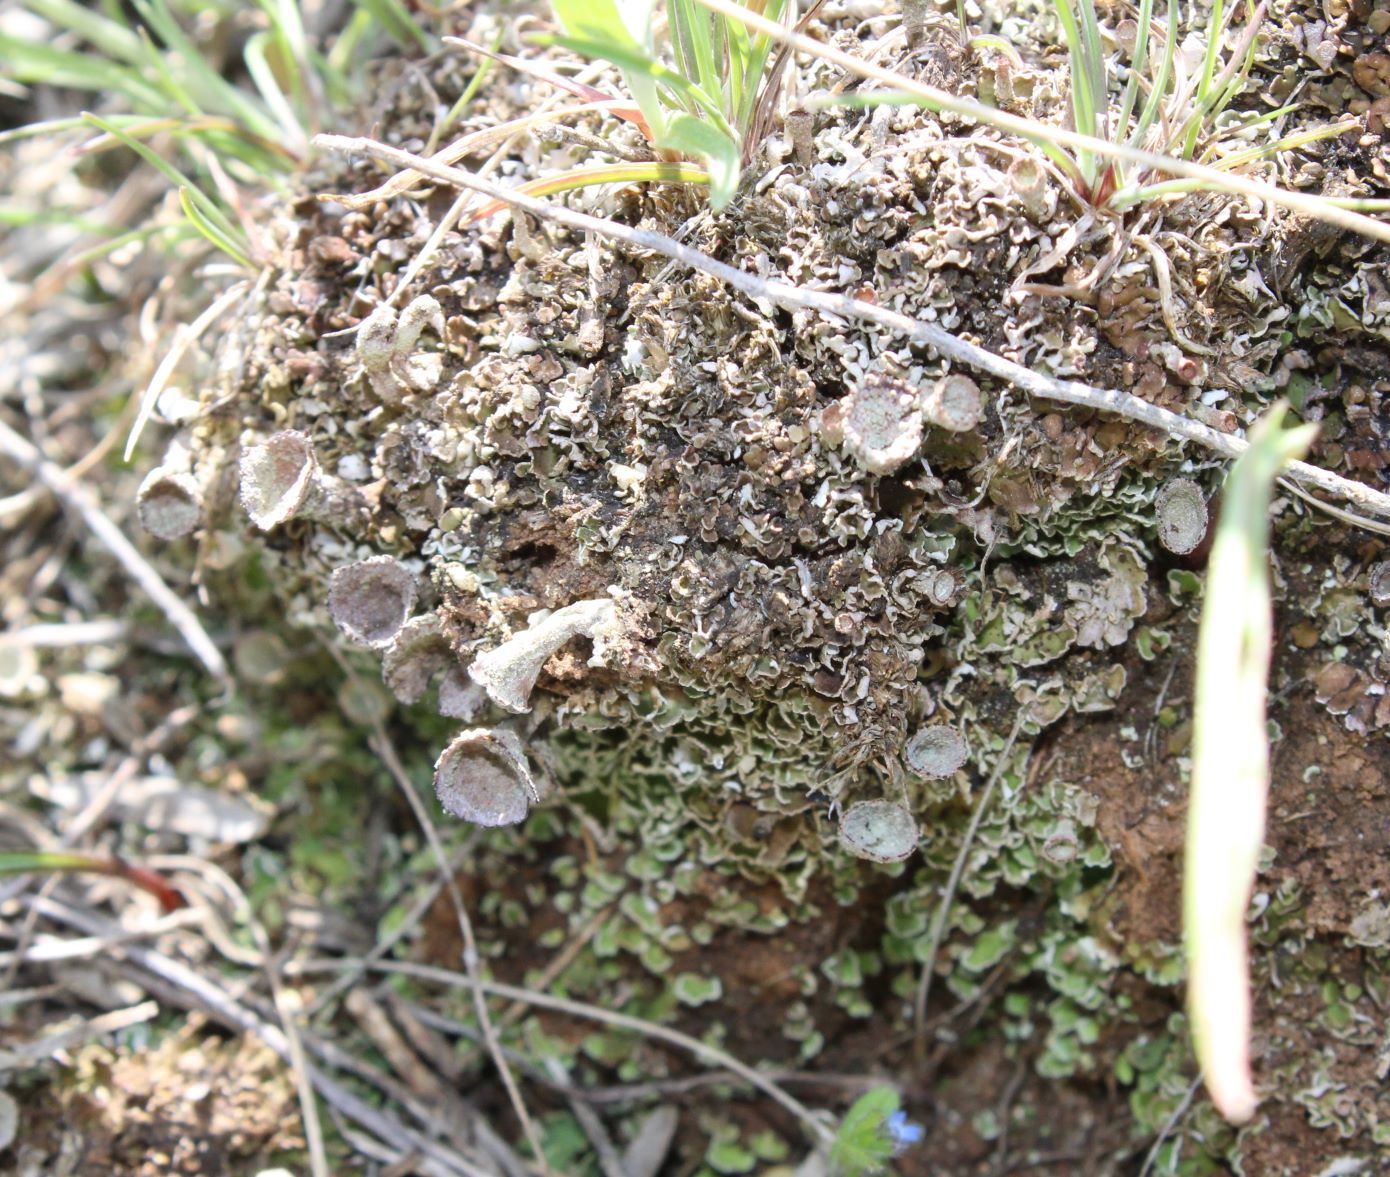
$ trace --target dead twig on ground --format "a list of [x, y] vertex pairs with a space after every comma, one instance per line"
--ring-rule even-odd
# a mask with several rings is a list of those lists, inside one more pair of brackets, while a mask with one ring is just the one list
[[374, 719], [369, 745], [376, 753], [403, 793], [426, 837], [456, 911], [459, 928], [464, 942], [463, 963], [470, 978], [475, 982], [472, 989], [476, 1011], [488, 1051], [542, 1173], [551, 1174], [538, 1131], [529, 1113], [501, 1047], [482, 988], [478, 983], [481, 979], [480, 960], [471, 920], [456, 881], [449, 871], [449, 863], [437, 830], [380, 720]]
[[[665, 1042], [691, 1054], [706, 1064], [724, 1068], [768, 1096], [794, 1116], [817, 1142], [830, 1143], [834, 1134], [824, 1121], [766, 1076], [722, 1050], [683, 1033], [649, 1021], [584, 1003], [498, 982], [475, 979], [463, 974], [432, 966], [400, 961], [375, 961], [368, 966], [373, 971], [402, 974], [456, 988], [477, 987], [486, 993], [587, 1020], [599, 1022]], [[306, 975], [360, 967], [360, 961], [312, 959], [286, 963], [286, 975]]]
[[103, 512], [93, 496], [84, 486], [69, 479], [64, 472], [44, 457], [37, 448], [0, 420], [0, 451], [30, 472], [69, 510], [79, 518], [93, 535], [118, 561], [127, 573], [164, 614], [205, 668], [229, 691], [233, 688], [233, 680], [224, 658], [191, 609], [176, 595], [121, 531]]
[[925, 1034], [927, 1005], [937, 958], [942, 942], [956, 890], [964, 873], [966, 862], [976, 834], [992, 799], [993, 793], [1007, 766], [1010, 754], [1027, 716], [1027, 708], [1022, 708], [999, 755], [965, 833], [939, 906], [932, 930], [929, 949], [914, 1000], [914, 1052], [919, 1064], [925, 1061], [926, 1038]]

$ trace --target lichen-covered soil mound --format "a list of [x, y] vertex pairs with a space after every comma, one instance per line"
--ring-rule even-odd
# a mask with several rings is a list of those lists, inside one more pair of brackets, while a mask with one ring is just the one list
[[[429, 880], [399, 840], [412, 821], [377, 780], [388, 730], [442, 830], [491, 975], [671, 1026], [766, 1068], [804, 1103], [841, 1110], [875, 1079], [895, 1085], [925, 1137], [893, 1163], [905, 1174], [1295, 1174], [1376, 1172], [1390, 1146], [1390, 771], [1385, 539], [1286, 490], [1274, 510], [1273, 786], [1265, 858], [1252, 913], [1258, 1114], [1242, 1131], [1223, 1124], [1198, 1088], [1182, 1009], [1179, 904], [1196, 630], [1208, 534], [1228, 462], [1117, 417], [1047, 403], [875, 326], [786, 310], [648, 252], [517, 214], [455, 226], [404, 291], [396, 287], [456, 197], [425, 185], [357, 212], [316, 195], [367, 191], [385, 178], [373, 164], [321, 162], [296, 200], [262, 210], [277, 266], [204, 340], [185, 392], [160, 403], [172, 445], [139, 492], [141, 520], [236, 630], [245, 695], [222, 724], [244, 786], [280, 806], [268, 844], [317, 883], [318, 924], [294, 921], [256, 844], [230, 864], [273, 929], [308, 938], [320, 956], [351, 956], [407, 919], [416, 890], [380, 892], [387, 876]], [[1228, 433], [1246, 428], [1281, 395], [1322, 428], [1310, 461], [1386, 489], [1390, 308], [1384, 248], [1246, 199], [1202, 193], [1116, 212], [1088, 209], [1006, 135], [911, 107], [822, 110], [806, 152], [774, 134], [731, 207], [713, 215], [697, 193], [667, 185], [572, 192], [571, 205], [668, 234], [748, 273], [859, 298], [932, 323], [1028, 367], [1140, 398]], [[643, 1034], [520, 1007], [505, 1020], [559, 1172], [599, 1172], [582, 1125], [535, 1060], [553, 1056], [622, 1146], [655, 1106], [682, 1108], [661, 1173], [793, 1172], [808, 1150], [801, 1127], [774, 1103]], [[1357, 129], [1286, 153], [1265, 170], [1289, 188], [1351, 196], [1385, 195], [1386, 11], [1274, 4], [1241, 110], [1291, 105], [1283, 135], [1351, 113]], [[809, 26], [813, 35], [947, 89], [1060, 123], [1068, 95], [1042, 12], [1024, 6], [1003, 25], [1024, 60], [959, 50], [947, 29], [910, 51], [875, 5], [830, 2]], [[429, 137], [433, 94], [457, 95], [473, 67], [453, 57], [389, 71], [359, 130], [413, 149]], [[457, 969], [464, 944], [446, 892], [386, 956]], [[471, 106], [465, 130], [527, 112], [548, 89], [499, 65]], [[541, 137], [518, 144], [499, 166], [507, 183], [575, 164], [591, 146]], [[502, 1137], [518, 1136], [505, 1100], [471, 1048], [458, 1070]], [[465, 1022], [472, 1003], [416, 977], [398, 992]], [[792, 93], [856, 88], [824, 62], [798, 61]], [[637, 134], [593, 116], [586, 128], [637, 148]], [[240, 706], [262, 709], [255, 740], [236, 726]], [[486, 42], [498, 18], [479, 12], [469, 34]]]

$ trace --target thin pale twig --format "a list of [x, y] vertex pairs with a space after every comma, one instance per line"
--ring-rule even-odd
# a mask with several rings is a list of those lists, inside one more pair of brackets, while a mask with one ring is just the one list
[[0, 1072], [32, 1065], [50, 1057], [58, 1052], [120, 1030], [152, 1020], [159, 1012], [158, 1002], [146, 1001], [136, 1005], [87, 1019], [29, 1042], [19, 1043], [0, 1051]]
[[[567, 1098], [571, 1111], [593, 1148], [604, 1177], [628, 1177], [623, 1161], [601, 1119], [589, 1104], [580, 1098], [571, 1096]], [[564, 1065], [555, 1056], [548, 1056], [542, 1062], [553, 1080], [563, 1087], [572, 1089], [573, 1085]]]
[[[873, 323], [937, 351], [943, 356], [1015, 385], [1030, 395], [1108, 413], [1155, 429], [1178, 441], [1198, 444], [1226, 458], [1236, 459], [1249, 447], [1247, 442], [1119, 390], [1103, 389], [1039, 373], [962, 339], [937, 326], [847, 295], [827, 293], [759, 277], [718, 261], [663, 234], [626, 226], [480, 181], [464, 170], [433, 165], [425, 159], [366, 138], [319, 134], [314, 141], [321, 148], [347, 153], [360, 153], [478, 191], [543, 218], [656, 252], [688, 267], [710, 274], [745, 294], [788, 309], [813, 311], [833, 321], [858, 320]], [[1390, 519], [1390, 495], [1305, 462], [1291, 462], [1286, 475]]]
[[[190, 324], [180, 329], [140, 398], [137, 416], [128, 436], [122, 460], [129, 461], [144, 427], [147, 423], [165, 386], [185, 354], [210, 326], [240, 298], [247, 294], [248, 283], [242, 281], [231, 286], [216, 299]], [[269, 270], [265, 270], [257, 285], [259, 289], [265, 284]]]
[[998, 782], [1007, 766], [1009, 757], [1028, 713], [1026, 708], [1021, 708], [1003, 748], [998, 755], [994, 767], [964, 836], [939, 905], [914, 1002], [915, 1052], [919, 1062], [925, 1060], [925, 1034], [927, 1005], [937, 958], [944, 937], [945, 929], [956, 891], [963, 874], [970, 849]]
[[231, 690], [233, 683], [226, 662], [194, 613], [169, 587], [121, 531], [104, 513], [90, 492], [81, 484], [68, 480], [63, 471], [43, 457], [37, 448], [0, 420], [0, 451], [31, 472], [62, 504], [79, 517], [93, 535], [117, 560], [129, 575], [161, 610], [203, 665], [225, 687]]
[[[374, 971], [402, 974], [457, 988], [477, 988], [486, 993], [584, 1019], [604, 1023], [674, 1045], [710, 1065], [724, 1068], [771, 1098], [800, 1121], [818, 1141], [829, 1142], [834, 1135], [819, 1117], [763, 1074], [719, 1048], [659, 1024], [589, 1004], [498, 982], [474, 979], [466, 975], [433, 966], [401, 961], [376, 961], [367, 966]], [[360, 961], [313, 959], [286, 963], [287, 975], [306, 975], [360, 967]]]

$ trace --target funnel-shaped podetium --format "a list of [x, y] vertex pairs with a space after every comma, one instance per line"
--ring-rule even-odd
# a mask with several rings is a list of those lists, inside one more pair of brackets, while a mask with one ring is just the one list
[[1200, 486], [1190, 479], [1178, 478], [1168, 481], [1160, 490], [1156, 500], [1156, 513], [1158, 537], [1164, 549], [1176, 555], [1187, 555], [1196, 549], [1205, 538], [1209, 523], [1208, 507]]
[[903, 861], [915, 851], [919, 838], [917, 822], [910, 812], [901, 805], [883, 800], [857, 802], [842, 813], [839, 830], [842, 844], [856, 856], [884, 863]]
[[[613, 623], [617, 612], [612, 600], [604, 598], [580, 601], [560, 609], [532, 625], [495, 649], [479, 656], [469, 668], [469, 676], [483, 688], [495, 703], [514, 712], [530, 711], [529, 697], [542, 668], [547, 660], [569, 640], [580, 635], [596, 638], [596, 648], [601, 644], [602, 630]], [[598, 648], [589, 665], [600, 665]]]
[[359, 325], [357, 340], [358, 356], [367, 379], [374, 391], [385, 403], [395, 404], [406, 391], [428, 391], [436, 385], [442, 372], [443, 356], [436, 352], [416, 352], [415, 348], [422, 334], [428, 329], [442, 341], [445, 336], [445, 319], [441, 305], [432, 295], [422, 295], [412, 301], [398, 317], [391, 305], [381, 305]]
[[1370, 567], [1368, 574], [1368, 586], [1370, 598], [1375, 605], [1384, 607], [1390, 604], [1390, 560], [1378, 562]]
[[880, 374], [872, 374], [850, 392], [841, 405], [841, 418], [839, 424], [845, 447], [859, 466], [869, 473], [879, 475], [891, 474], [916, 457], [922, 442], [922, 419], [919, 390], [907, 382]]
[[319, 466], [309, 437], [300, 431], [286, 430], [273, 435], [264, 442], [245, 451], [240, 462], [240, 501], [255, 526], [262, 530], [267, 530], [287, 521], [299, 513], [309, 499], [319, 475]]
[[337, 568], [332, 574], [329, 590], [329, 612], [341, 632], [355, 643], [374, 648], [383, 647], [391, 643], [409, 619], [416, 603], [417, 589], [415, 576], [391, 557], [379, 556]]
[[966, 742], [960, 731], [951, 724], [932, 724], [919, 730], [908, 740], [904, 752], [904, 757], [910, 769], [921, 778], [936, 779], [948, 777], [965, 763], [968, 753]]
[[201, 490], [196, 480], [189, 473], [163, 466], [152, 469], [142, 482], [136, 494], [137, 516], [142, 527], [157, 538], [170, 541], [186, 536], [196, 529], [201, 520], [202, 511]]
[[382, 655], [382, 679], [399, 702], [409, 705], [417, 702], [424, 694], [434, 676], [455, 664], [454, 654], [445, 636], [438, 613], [426, 613], [403, 622]]
[[950, 432], [967, 432], [977, 428], [983, 415], [983, 398], [979, 386], [967, 376], [955, 374], [936, 381], [922, 396], [922, 414], [932, 425]]
[[525, 818], [531, 803], [539, 801], [539, 794], [530, 772], [520, 740], [513, 732], [497, 729], [468, 729], [456, 736], [439, 757], [435, 767], [435, 789], [442, 808], [451, 815], [481, 826], [494, 827], [519, 823]]

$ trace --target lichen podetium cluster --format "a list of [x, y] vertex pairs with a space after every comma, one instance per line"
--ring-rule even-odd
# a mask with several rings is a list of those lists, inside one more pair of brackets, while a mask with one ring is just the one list
[[[275, 225], [282, 263], [267, 288], [221, 335], [151, 496], [152, 531], [168, 537], [200, 526], [207, 568], [259, 561], [293, 621], [380, 652], [383, 680], [401, 703], [433, 709], [458, 725], [434, 750], [443, 809], [487, 826], [522, 822], [488, 835], [478, 870], [536, 861], [538, 845], [565, 846], [515, 920], [549, 912], [572, 929], [599, 915], [594, 966], [573, 988], [611, 1000], [602, 961], [637, 961], [637, 993], [699, 1006], [729, 990], [699, 959], [723, 937], [808, 936], [823, 952], [772, 985], [787, 1058], [813, 1059], [825, 1040], [817, 1008], [905, 1027], [935, 908], [983, 780], [1020, 715], [1023, 735], [980, 826], [938, 966], [951, 1003], [993, 995], [989, 1024], [1039, 1077], [1115, 1078], [1130, 1092], [1134, 1119], [1105, 1140], [1114, 1157], [1152, 1137], [1183, 1099], [1192, 1074], [1175, 1001], [1174, 928], [1141, 920], [1116, 899], [1115, 878], [1146, 860], [1104, 816], [1105, 783], [1049, 770], [1048, 734], [1117, 708], [1136, 674], [1148, 679], [1144, 732], [1120, 726], [1124, 764], [1180, 777], [1186, 686], [1207, 502], [1219, 479], [1216, 464], [1135, 426], [1042, 405], [874, 329], [775, 309], [649, 255], [519, 217], [456, 230], [402, 298], [394, 284], [453, 196], [439, 191], [354, 212], [304, 196]], [[1206, 195], [1120, 223], [1083, 218], [1014, 143], [960, 123], [887, 107], [820, 114], [809, 165], [774, 138], [760, 176], [718, 217], [674, 187], [577, 196], [607, 215], [669, 231], [744, 269], [863, 298], [933, 321], [1025, 364], [1135, 394], [1226, 429], [1248, 422], [1345, 330], [1382, 356], [1379, 321], [1337, 317], [1362, 258], [1351, 246], [1301, 305], [1276, 294], [1321, 245], [1244, 202]], [[1379, 727], [1385, 665], [1369, 647], [1379, 626], [1365, 599], [1373, 542], [1297, 607], [1318, 613], [1302, 649], [1360, 642], [1367, 656], [1318, 680], [1329, 700], [1363, 686], [1343, 710]], [[1339, 462], [1379, 437], [1379, 393], [1328, 367], [1343, 426]], [[1199, 1105], [1163, 1172], [1198, 1172], [1245, 1147]], [[1386, 982], [1306, 965], [1354, 1021], [1373, 1016]], [[917, 63], [953, 85], [1002, 87], [1001, 76], [934, 49]], [[1390, 1132], [1390, 1106], [1365, 1092], [1337, 1124], [1358, 1141]], [[405, 84], [379, 122], [388, 141], [424, 137], [417, 95]], [[1316, 1103], [1314, 1078], [1296, 1062], [1263, 1077], [1289, 1106]], [[312, 192], [365, 190], [381, 178], [364, 166], [313, 176]], [[1311, 549], [1322, 526], [1285, 501], [1284, 533]], [[1009, 93], [1046, 110], [1047, 83], [1013, 71]], [[1293, 889], [1266, 905], [1258, 934], [1297, 908]], [[492, 92], [492, 115], [515, 114], [527, 85]], [[831, 72], [807, 66], [801, 87], [833, 86]], [[530, 146], [522, 162], [539, 169], [558, 148]], [[1156, 788], [1155, 807], [1181, 806], [1180, 795]], [[1384, 958], [1384, 930], [1360, 941]], [[1005, 1131], [981, 1112], [983, 1140]], [[657, 1065], [638, 1050], [623, 1065]]]

